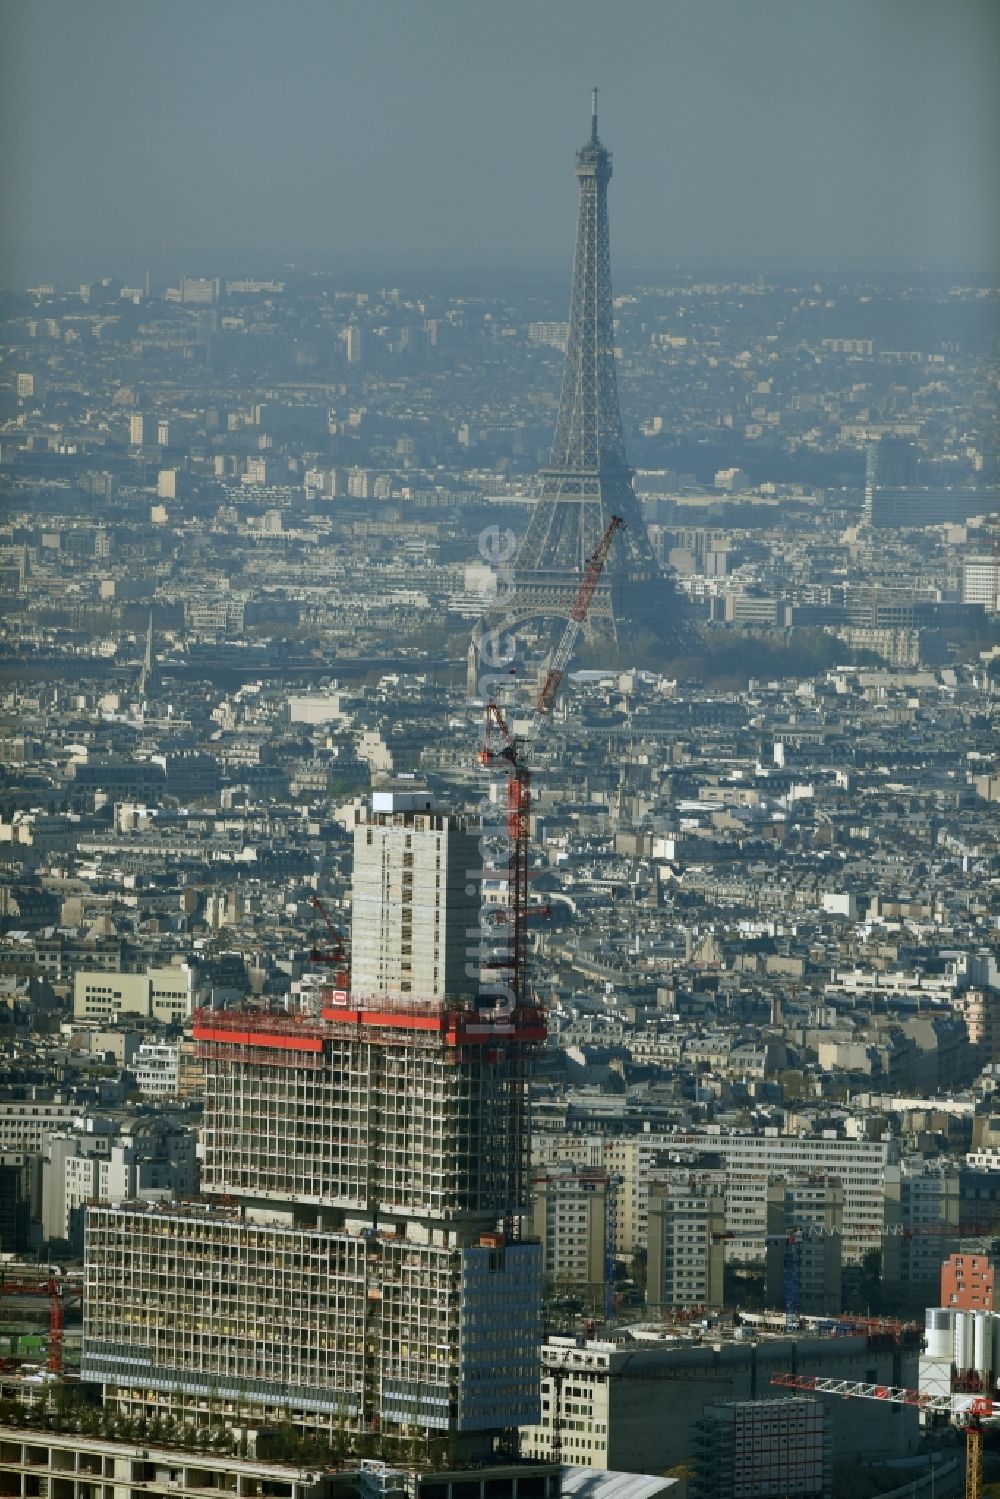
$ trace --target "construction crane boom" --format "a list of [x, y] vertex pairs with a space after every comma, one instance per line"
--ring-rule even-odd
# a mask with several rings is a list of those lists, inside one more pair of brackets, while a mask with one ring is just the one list
[[626, 525], [621, 516], [611, 516], [596, 549], [589, 559], [565, 628], [556, 650], [537, 703], [537, 712], [544, 715], [550, 711], [566, 667], [570, 659], [609, 553], [616, 531]]
[[[495, 965], [508, 970], [512, 1003], [516, 1011], [527, 1006], [528, 867], [529, 863], [531, 781], [530, 768], [520, 763], [520, 740], [511, 730], [499, 706], [492, 699], [486, 703], [484, 745], [477, 758], [484, 767], [505, 759], [510, 768], [507, 784], [507, 828], [510, 851], [508, 874], [508, 949], [506, 959]], [[536, 720], [548, 715], [617, 531], [626, 524], [620, 516], [612, 516], [588, 562], [569, 619], [534, 708]], [[494, 731], [500, 736], [500, 747], [493, 747]]]
[[[916, 1389], [874, 1383], [843, 1380], [791, 1373], [779, 1373], [772, 1377], [770, 1384], [796, 1390], [839, 1395], [848, 1398], [863, 1398], [913, 1407], [932, 1413], [944, 1414], [957, 1418], [993, 1419], [997, 1403], [992, 1398], [970, 1393], [933, 1393]], [[995, 1412], [1000, 1417], [1000, 1408]]]
[[1000, 1419], [1000, 1403], [980, 1394], [955, 1392], [939, 1394], [916, 1389], [790, 1373], [779, 1373], [771, 1377], [772, 1385], [805, 1392], [840, 1395], [846, 1398], [862, 1398], [916, 1408], [924, 1412], [946, 1415], [965, 1428], [966, 1442], [965, 1485], [965, 1499], [982, 1499], [983, 1455], [983, 1422]]

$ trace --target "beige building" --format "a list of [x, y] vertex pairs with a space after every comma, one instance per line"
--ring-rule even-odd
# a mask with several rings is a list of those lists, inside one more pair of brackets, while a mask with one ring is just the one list
[[15, 1149], [36, 1153], [40, 1151], [47, 1136], [70, 1127], [81, 1112], [80, 1104], [30, 1100], [0, 1101], [0, 1151]]
[[374, 793], [371, 813], [355, 827], [351, 945], [352, 992], [359, 996], [373, 995], [437, 1000], [475, 994], [479, 988], [480, 890], [482, 862], [477, 835], [469, 831], [459, 818], [431, 811], [426, 791]]
[[543, 1270], [551, 1288], [578, 1289], [598, 1302], [602, 1299], [605, 1285], [609, 1196], [614, 1190], [606, 1171], [560, 1162], [535, 1175], [533, 1185], [532, 1233], [543, 1245]]
[[74, 1020], [104, 1022], [122, 1014], [136, 1014], [164, 1022], [183, 1021], [191, 1017], [193, 1001], [193, 972], [187, 965], [178, 965], [135, 974], [86, 970], [77, 971], [74, 980]]
[[650, 1312], [659, 1313], [674, 1309], [698, 1307], [719, 1308], [724, 1304], [725, 1226], [725, 1174], [678, 1171], [656, 1179], [650, 1184], [649, 1197], [647, 1276], [647, 1305]]
[[612, 1229], [615, 1253], [622, 1258], [630, 1257], [647, 1243], [650, 1182], [655, 1171], [665, 1169], [670, 1163], [669, 1151], [659, 1136], [653, 1145], [639, 1140], [610, 1138], [594, 1135], [552, 1135], [536, 1134], [533, 1143], [533, 1159], [536, 1167], [562, 1161], [603, 1169], [617, 1181]]

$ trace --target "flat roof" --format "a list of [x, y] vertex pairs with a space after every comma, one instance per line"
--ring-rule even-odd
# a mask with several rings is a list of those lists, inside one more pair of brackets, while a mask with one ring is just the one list
[[600, 1470], [587, 1467], [565, 1466], [562, 1470], [562, 1494], [577, 1499], [653, 1499], [676, 1485], [680, 1480], [668, 1477]]

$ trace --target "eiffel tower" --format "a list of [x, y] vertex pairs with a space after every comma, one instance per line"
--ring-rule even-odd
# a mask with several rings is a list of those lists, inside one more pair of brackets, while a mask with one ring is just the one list
[[615, 370], [607, 189], [612, 173], [611, 155], [598, 138], [596, 88], [593, 93], [590, 141], [576, 155], [580, 194], [566, 358], [559, 411], [548, 465], [540, 472], [540, 492], [513, 562], [513, 584], [480, 621], [479, 636], [501, 624], [508, 629], [535, 617], [568, 617], [586, 567], [612, 515], [621, 516], [627, 525], [616, 541], [588, 611], [587, 633], [618, 639], [622, 628], [637, 624], [653, 630], [664, 644], [680, 644], [690, 630], [674, 587], [658, 568], [632, 484], [633, 474], [626, 457]]

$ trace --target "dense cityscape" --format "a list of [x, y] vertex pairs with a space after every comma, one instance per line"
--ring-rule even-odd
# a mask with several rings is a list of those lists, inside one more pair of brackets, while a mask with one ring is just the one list
[[459, 1499], [978, 1495], [1000, 1468], [991, 1422], [1000, 1373], [1000, 735], [1000, 467], [996, 421], [998, 287], [990, 278], [665, 273], [653, 283], [610, 274], [606, 151], [594, 99], [590, 136], [575, 157], [580, 200], [572, 283], [436, 276], [389, 288], [296, 260], [256, 270], [210, 264], [0, 292], [0, 1494], [26, 1499], [133, 1499], [140, 1494]]

